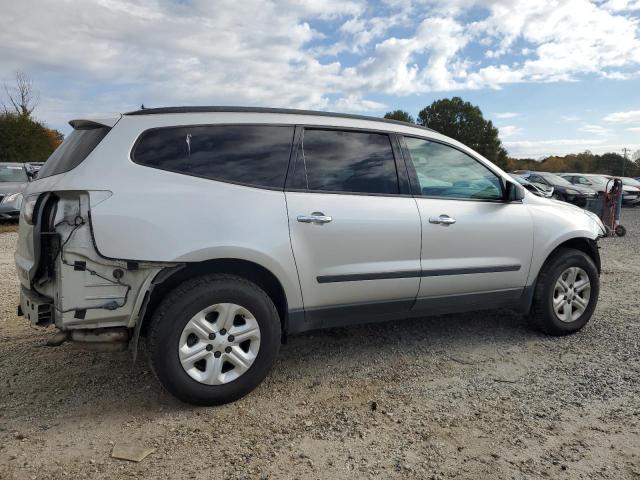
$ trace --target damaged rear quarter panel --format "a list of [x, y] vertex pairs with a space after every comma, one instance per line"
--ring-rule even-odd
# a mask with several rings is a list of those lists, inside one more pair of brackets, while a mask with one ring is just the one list
[[[55, 280], [45, 281], [36, 289], [54, 300], [55, 310], [56, 326], [64, 330], [75, 328], [97, 328], [121, 326], [131, 328], [136, 324], [137, 316], [145, 294], [154, 277], [164, 268], [175, 264], [151, 262], [134, 262], [125, 260], [105, 258], [96, 250], [90, 223], [90, 194], [86, 192], [56, 192], [59, 198], [53, 224], [58, 235], [60, 248], [54, 259]], [[98, 192], [93, 202], [105, 198], [104, 192]]]

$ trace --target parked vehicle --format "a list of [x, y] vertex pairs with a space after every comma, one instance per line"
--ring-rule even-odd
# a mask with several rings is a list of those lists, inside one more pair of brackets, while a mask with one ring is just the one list
[[546, 185], [554, 188], [553, 198], [567, 202], [582, 207], [586, 205], [587, 199], [597, 197], [598, 194], [595, 190], [578, 185], [574, 185], [558, 175], [546, 172], [532, 171], [519, 175], [529, 181], [534, 183]]
[[27, 170], [28, 175], [32, 178], [36, 177], [38, 172], [42, 167], [44, 164], [44, 162], [29, 162], [24, 165]]
[[22, 202], [22, 192], [26, 186], [29, 179], [23, 163], [0, 163], [0, 220], [14, 220], [18, 219]]
[[[567, 174], [561, 174], [561, 176], [571, 183], [593, 189], [599, 192], [606, 192], [612, 188], [611, 176], [609, 176], [594, 174], [586, 174], [582, 173], [578, 174], [574, 173], [569, 173]], [[623, 179], [623, 184], [622, 201], [623, 205], [628, 205], [633, 206], [640, 202], [640, 188], [633, 186], [629, 184], [625, 185]]]
[[55, 324], [60, 331], [51, 341], [127, 342], [135, 356], [140, 336], [146, 339], [152, 368], [163, 385], [179, 399], [206, 406], [232, 401], [253, 390], [269, 372], [284, 336], [319, 328], [508, 306], [527, 314], [543, 332], [559, 336], [580, 330], [590, 320], [598, 299], [600, 262], [596, 241], [605, 231], [597, 216], [567, 204], [531, 195], [503, 171], [461, 143], [422, 127], [367, 117], [295, 110], [217, 107], [147, 109], [111, 117], [71, 120], [74, 130], [47, 161], [35, 181], [29, 183], [22, 211], [15, 259], [21, 286], [20, 311], [35, 325]]
[[530, 182], [526, 180], [520, 176], [515, 174], [511, 174], [512, 177], [526, 189], [532, 193], [538, 196], [546, 198], [551, 198], [553, 194], [554, 188], [546, 185], [538, 184]]

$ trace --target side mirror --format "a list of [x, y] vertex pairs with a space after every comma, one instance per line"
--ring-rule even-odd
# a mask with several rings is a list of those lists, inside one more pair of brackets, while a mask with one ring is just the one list
[[509, 202], [518, 201], [523, 199], [525, 195], [524, 191], [525, 189], [520, 185], [508, 180], [503, 180], [504, 184], [504, 201]]

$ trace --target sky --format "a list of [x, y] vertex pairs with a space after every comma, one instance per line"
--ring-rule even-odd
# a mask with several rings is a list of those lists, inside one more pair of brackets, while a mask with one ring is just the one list
[[499, 129], [501, 138], [511, 157], [532, 158], [589, 150], [595, 153], [640, 149], [640, 0], [383, 0], [375, 2], [356, 0], [134, 0], [0, 0], [0, 81], [10, 86], [17, 70], [29, 74], [40, 97], [35, 117], [68, 134], [68, 120], [90, 114], [131, 111], [141, 107], [188, 105], [239, 105], [315, 109], [381, 116], [388, 111], [402, 108], [414, 116], [436, 99], [458, 96], [475, 104]]

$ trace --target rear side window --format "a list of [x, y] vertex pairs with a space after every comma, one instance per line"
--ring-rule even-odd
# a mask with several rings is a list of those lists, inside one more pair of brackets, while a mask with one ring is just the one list
[[[305, 174], [303, 181], [307, 190], [356, 193], [385, 194], [399, 194], [397, 173], [391, 144], [388, 134], [332, 130], [306, 129], [304, 133], [301, 152], [298, 157], [296, 168], [298, 172], [301, 161]], [[296, 171], [296, 180], [299, 185], [301, 176]]]
[[81, 129], [75, 129], [53, 153], [38, 172], [37, 177], [38, 179], [63, 173], [71, 170], [79, 165], [95, 148], [100, 143], [110, 130], [110, 127], [100, 126], [100, 127]]
[[133, 161], [142, 165], [178, 173], [218, 180], [271, 188], [283, 188], [293, 139], [294, 126], [267, 126], [235, 125], [233, 126], [195, 126], [160, 128], [144, 132], [137, 143], [132, 154]]

